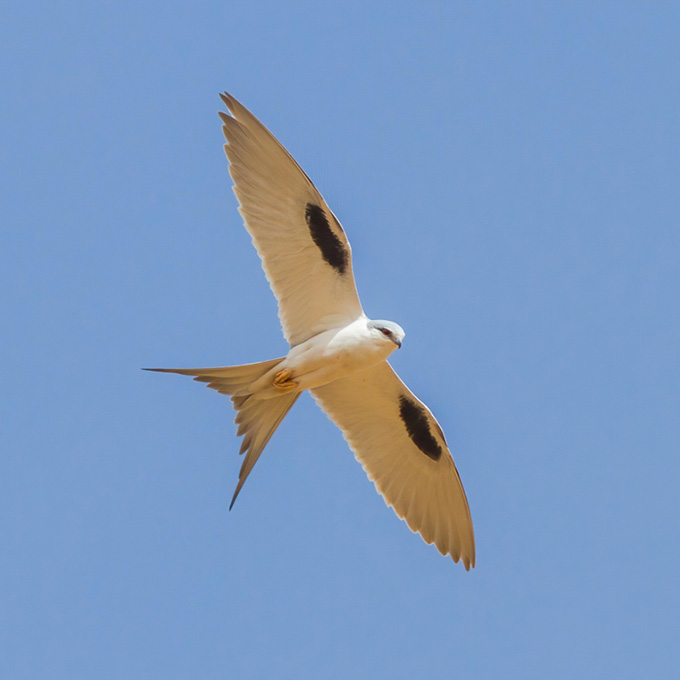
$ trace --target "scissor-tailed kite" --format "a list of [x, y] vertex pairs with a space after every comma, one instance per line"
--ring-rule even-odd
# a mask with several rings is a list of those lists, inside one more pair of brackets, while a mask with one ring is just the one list
[[286, 357], [241, 366], [189, 369], [150, 369], [187, 375], [230, 397], [237, 412], [238, 435], [243, 437], [240, 453], [246, 454], [231, 505], [276, 428], [304, 390], [310, 390], [318, 404], [341, 430], [351, 449], [387, 504], [423, 539], [468, 568], [475, 566], [475, 549], [472, 523], [465, 492], [442, 431], [429, 409], [405, 386], [386, 360], [402, 344], [405, 333], [395, 322], [368, 319], [361, 308], [354, 280], [350, 245], [342, 227], [308, 177], [277, 139], [238, 101], [226, 93], [220, 96], [231, 115], [220, 112], [234, 189], [245, 224], [260, 257], [267, 278], [278, 301], [279, 318], [290, 349]]

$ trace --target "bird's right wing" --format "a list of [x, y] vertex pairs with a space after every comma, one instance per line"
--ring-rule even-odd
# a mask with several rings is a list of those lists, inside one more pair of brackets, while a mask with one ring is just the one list
[[314, 185], [287, 151], [259, 120], [234, 98], [226, 93], [221, 96], [231, 115], [220, 113], [227, 142], [225, 149], [241, 214], [262, 262], [262, 266], [279, 305], [279, 316], [286, 339], [294, 346], [325, 330], [346, 325], [363, 315], [353, 276], [350, 245], [341, 226]]
[[472, 522], [464, 489], [440, 427], [429, 409], [411, 393], [386, 361], [374, 367], [311, 390], [317, 402], [340, 429], [368, 476], [384, 499], [414, 532], [418, 532], [428, 544], [434, 542], [441, 554], [449, 554], [456, 563], [461, 558], [466, 569], [475, 566], [475, 548]]

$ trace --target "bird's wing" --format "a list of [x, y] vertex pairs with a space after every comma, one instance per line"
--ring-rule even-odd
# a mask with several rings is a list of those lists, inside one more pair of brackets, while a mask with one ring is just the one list
[[350, 245], [339, 222], [328, 207], [321, 195], [294, 159], [258, 119], [228, 93], [220, 95], [231, 115], [221, 112], [226, 154], [230, 162], [230, 173], [234, 181], [234, 191], [240, 203], [239, 210], [262, 262], [265, 273], [278, 302], [280, 319], [286, 339], [294, 346], [324, 330], [348, 324], [363, 314], [353, 277]]
[[473, 528], [467, 500], [460, 478], [440, 427], [429, 409], [412, 394], [386, 361], [374, 367], [311, 390], [318, 404], [339, 428], [369, 477], [385, 501], [412, 530], [419, 533], [428, 544], [434, 543], [442, 554], [449, 554], [456, 563], [461, 558], [467, 570], [475, 565], [475, 550]]

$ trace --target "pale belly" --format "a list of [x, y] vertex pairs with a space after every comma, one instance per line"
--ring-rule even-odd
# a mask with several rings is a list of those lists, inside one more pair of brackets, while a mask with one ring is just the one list
[[272, 386], [274, 376], [281, 371], [288, 371], [297, 391], [316, 388], [370, 367], [386, 360], [396, 346], [372, 335], [365, 330], [365, 321], [361, 320], [345, 328], [327, 331], [291, 349], [287, 357], [272, 371], [272, 375], [267, 374], [253, 386], [259, 398], [270, 398], [281, 394], [282, 389]]

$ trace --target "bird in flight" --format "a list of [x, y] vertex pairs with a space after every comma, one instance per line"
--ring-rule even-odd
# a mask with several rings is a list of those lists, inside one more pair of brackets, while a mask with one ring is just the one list
[[240, 212], [277, 300], [280, 322], [290, 349], [286, 357], [240, 366], [187, 369], [146, 369], [191, 376], [222, 394], [229, 395], [236, 411], [237, 436], [243, 436], [240, 453], [245, 455], [230, 508], [273, 433], [304, 390], [309, 390], [323, 411], [336, 424], [383, 499], [424, 540], [469, 569], [475, 565], [474, 531], [465, 492], [442, 430], [429, 409], [405, 386], [386, 359], [402, 344], [405, 333], [397, 323], [367, 318], [360, 304], [353, 275], [350, 244], [341, 225], [307, 175], [267, 128], [229, 93], [220, 95], [229, 113], [220, 112], [226, 152]]

